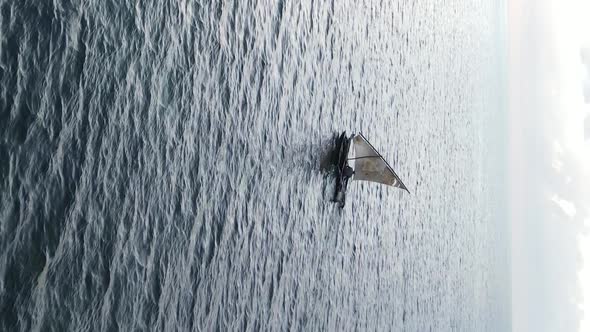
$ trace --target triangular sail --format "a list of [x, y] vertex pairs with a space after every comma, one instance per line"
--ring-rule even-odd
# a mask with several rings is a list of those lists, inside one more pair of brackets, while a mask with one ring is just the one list
[[357, 180], [375, 182], [400, 188], [409, 192], [408, 190], [397, 175], [384, 159], [366, 139], [361, 133], [353, 137], [351, 146], [348, 158], [350, 166], [354, 168], [354, 173], [353, 180]]

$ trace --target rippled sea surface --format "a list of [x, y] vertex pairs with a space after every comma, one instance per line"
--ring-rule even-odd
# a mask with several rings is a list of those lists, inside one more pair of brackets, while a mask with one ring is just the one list
[[[499, 5], [480, 1], [256, 1], [0, 0], [0, 331], [220, 330], [404, 330], [408, 331], [493, 330], [506, 326], [508, 297], [502, 298], [500, 222], [502, 203], [499, 198], [494, 142], [494, 113], [501, 111], [497, 29]], [[335, 178], [328, 162], [335, 136], [343, 131], [363, 133], [392, 165], [412, 193], [364, 182], [353, 182], [343, 210], [331, 202]]]

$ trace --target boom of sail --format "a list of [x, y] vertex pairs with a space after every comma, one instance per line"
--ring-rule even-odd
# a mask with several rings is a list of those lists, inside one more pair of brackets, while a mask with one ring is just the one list
[[392, 168], [381, 155], [368, 141], [362, 134], [357, 134], [352, 137], [350, 146], [347, 157], [348, 165], [354, 169], [354, 174], [351, 180], [363, 181], [367, 181], [379, 183], [399, 188], [405, 190], [409, 193], [409, 191]]

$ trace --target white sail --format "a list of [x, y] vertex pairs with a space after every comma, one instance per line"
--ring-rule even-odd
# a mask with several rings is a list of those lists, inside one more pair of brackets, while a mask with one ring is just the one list
[[354, 173], [353, 180], [368, 181], [375, 182], [400, 188], [409, 192], [397, 175], [384, 159], [366, 139], [361, 133], [353, 137], [351, 147], [349, 151], [348, 160], [349, 165], [354, 169]]

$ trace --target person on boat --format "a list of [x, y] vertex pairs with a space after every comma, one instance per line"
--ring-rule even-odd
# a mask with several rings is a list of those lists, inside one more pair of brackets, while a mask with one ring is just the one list
[[344, 178], [346, 179], [350, 179], [354, 174], [355, 173], [353, 168], [347, 165], [344, 167], [343, 174]]

